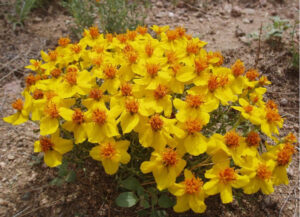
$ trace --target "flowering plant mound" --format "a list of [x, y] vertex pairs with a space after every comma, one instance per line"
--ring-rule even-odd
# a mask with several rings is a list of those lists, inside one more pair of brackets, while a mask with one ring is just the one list
[[[85, 30], [83, 38], [77, 43], [72, 44], [69, 38], [60, 38], [56, 50], [41, 51], [42, 60], [30, 60], [31, 65], [25, 67], [35, 72], [26, 76], [26, 86], [22, 94], [24, 100], [18, 99], [11, 105], [17, 112], [3, 120], [16, 126], [29, 120], [40, 123], [40, 139], [34, 143], [34, 152], [44, 152], [44, 162], [52, 168], [62, 164], [62, 159], [74, 151], [79, 152], [86, 152], [103, 167], [106, 173], [111, 175], [119, 172], [126, 176], [134, 175], [143, 183], [154, 180], [159, 191], [167, 190], [178, 199], [173, 209], [177, 212], [183, 212], [191, 209], [198, 214], [206, 210], [205, 199], [211, 195], [219, 194], [223, 203], [229, 203], [233, 200], [232, 188], [242, 189], [245, 194], [252, 194], [260, 191], [267, 195], [274, 191], [273, 185], [288, 184], [287, 169], [295, 149], [296, 137], [291, 133], [283, 138], [279, 138], [279, 130], [283, 125], [283, 118], [279, 115], [277, 105], [271, 100], [265, 102], [263, 96], [270, 81], [253, 68], [246, 71], [243, 62], [238, 60], [229, 68], [223, 66], [223, 58], [220, 52], [208, 52], [203, 48], [206, 43], [189, 35], [180, 27], [172, 30], [167, 26], [150, 28], [155, 32], [155, 38], [150, 35], [147, 28], [139, 26], [136, 30], [117, 35], [101, 34], [95, 26]], [[271, 143], [262, 142], [268, 136]]]

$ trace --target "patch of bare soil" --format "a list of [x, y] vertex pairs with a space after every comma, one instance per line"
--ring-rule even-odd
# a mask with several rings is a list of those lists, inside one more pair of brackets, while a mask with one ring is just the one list
[[[146, 24], [169, 25], [173, 27], [180, 25], [186, 27], [188, 32], [207, 42], [207, 50], [218, 50], [223, 53], [227, 65], [231, 64], [238, 58], [246, 63], [247, 68], [254, 67], [259, 53], [257, 68], [273, 82], [266, 96], [279, 102], [281, 114], [285, 117], [284, 129], [295, 133], [299, 132], [299, 72], [291, 67], [291, 52], [289, 46], [291, 40], [288, 34], [284, 36], [282, 46], [275, 49], [262, 40], [259, 47], [259, 42], [246, 37], [249, 33], [259, 32], [260, 25], [270, 25], [270, 17], [276, 15], [289, 20], [292, 24], [297, 19], [299, 7], [297, 0], [283, 1], [269, 0], [231, 1], [205, 0], [207, 1], [179, 0], [175, 5], [169, 1], [153, 1]], [[0, 120], [0, 216], [97, 216], [136, 216], [136, 208], [126, 209], [121, 209], [114, 204], [114, 200], [118, 193], [114, 177], [107, 176], [94, 160], [87, 159], [84, 165], [86, 170], [77, 168], [77, 179], [75, 183], [64, 184], [60, 187], [48, 185], [50, 181], [57, 176], [57, 170], [46, 167], [41, 161], [41, 156], [33, 154], [33, 142], [39, 137], [34, 131], [39, 127], [31, 122], [14, 128]], [[34, 11], [26, 22], [24, 28], [18, 28], [13, 32], [11, 24], [7, 22], [6, 15], [11, 13], [12, 9], [8, 1], [1, 0], [0, 5], [0, 85], [0, 106], [1, 118], [13, 113], [10, 103], [20, 96], [23, 84], [22, 78], [26, 73], [23, 67], [28, 64], [30, 58], [39, 58], [39, 51], [54, 48], [60, 36], [70, 35], [68, 24], [72, 19], [56, 2], [46, 9], [41, 9]], [[290, 185], [277, 187], [274, 194], [268, 196], [257, 194], [246, 196], [236, 191], [234, 203], [226, 205], [222, 204], [218, 196], [210, 197], [206, 200], [207, 210], [205, 214], [196, 215], [191, 212], [177, 214], [168, 209], [168, 216], [190, 217], [195, 216], [257, 216], [299, 216], [299, 156], [298, 152], [288, 170]], [[298, 42], [299, 31], [295, 40]]]

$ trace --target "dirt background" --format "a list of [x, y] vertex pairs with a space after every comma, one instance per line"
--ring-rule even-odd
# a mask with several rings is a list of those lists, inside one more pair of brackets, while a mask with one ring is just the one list
[[[48, 168], [43, 164], [38, 162], [38, 156], [33, 153], [33, 143], [39, 136], [33, 131], [39, 127], [32, 123], [27, 123], [21, 126], [13, 127], [0, 120], [0, 216], [39, 216], [43, 217], [52, 216], [136, 216], [136, 207], [129, 209], [121, 209], [114, 204], [114, 199], [117, 195], [115, 179], [106, 175], [100, 167], [92, 160], [86, 160], [86, 174], [81, 170], [77, 170], [77, 182], [70, 184], [65, 184], [60, 187], [48, 185], [50, 181], [57, 176], [57, 170]], [[205, 0], [201, 1], [179, 0], [175, 3], [167, 1], [158, 1], [152, 0], [152, 6], [149, 10], [146, 25], [158, 25], [183, 26], [192, 34], [207, 42], [207, 50], [221, 51], [225, 58], [226, 65], [230, 65], [238, 58], [245, 62], [247, 68], [254, 67], [258, 52], [259, 42], [248, 37], [252, 32], [259, 32], [260, 25], [267, 26], [270, 22], [270, 17], [277, 15], [284, 19], [288, 19], [292, 25], [299, 20], [299, 6], [297, 0], [249, 0], [231, 1]], [[66, 11], [54, 1], [47, 8], [34, 10], [26, 21], [24, 28], [17, 27], [14, 31], [6, 16], [14, 12], [10, 1], [0, 0], [0, 107], [1, 117], [7, 116], [13, 112], [10, 105], [19, 95], [24, 85], [22, 78], [28, 72], [24, 70], [24, 66], [28, 64], [30, 58], [39, 58], [39, 50], [53, 49], [57, 44], [58, 37], [71, 35], [69, 26], [73, 21]], [[273, 84], [268, 90], [267, 97], [275, 100], [280, 106], [280, 113], [285, 119], [283, 134], [290, 131], [299, 135], [299, 72], [291, 66], [291, 46], [292, 40], [288, 30], [283, 39], [283, 43], [274, 50], [262, 37], [261, 42], [257, 68], [269, 78]], [[288, 170], [291, 185], [277, 187], [274, 194], [270, 196], [265, 196], [258, 193], [250, 196], [243, 196], [231, 204], [226, 205], [222, 204], [218, 196], [211, 197], [206, 200], [207, 210], [203, 215], [196, 215], [191, 212], [176, 214], [169, 208], [168, 216], [184, 216], [188, 217], [197, 216], [242, 216], [246, 217], [277, 216], [295, 217], [299, 215], [299, 157], [298, 152]], [[299, 44], [299, 26], [294, 41]]]

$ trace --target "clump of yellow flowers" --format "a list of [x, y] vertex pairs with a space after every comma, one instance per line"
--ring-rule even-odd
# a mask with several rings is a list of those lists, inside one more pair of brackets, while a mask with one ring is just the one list
[[[60, 38], [56, 50], [41, 51], [42, 60], [32, 60], [27, 68], [34, 71], [26, 77], [26, 87], [22, 93], [23, 99], [18, 99], [11, 105], [17, 112], [3, 120], [16, 126], [23, 123], [29, 119], [40, 124], [40, 139], [34, 143], [34, 152], [44, 152], [44, 162], [51, 167], [60, 166], [64, 154], [71, 151], [75, 146], [80, 148], [83, 143], [89, 143], [93, 146], [89, 151], [91, 158], [102, 163], [106, 174], [115, 174], [122, 164], [126, 164], [136, 159], [133, 149], [146, 150], [151, 154], [145, 156], [137, 169], [144, 174], [152, 173], [157, 187], [160, 191], [166, 189], [178, 199], [173, 209], [177, 212], [183, 212], [191, 209], [198, 214], [206, 210], [205, 199], [210, 195], [220, 194], [223, 203], [229, 203], [233, 200], [232, 188], [241, 188], [246, 195], [262, 191], [265, 195], [274, 192], [274, 185], [288, 184], [287, 169], [295, 149], [296, 138], [292, 133], [280, 139], [278, 129], [283, 126], [283, 118], [279, 115], [277, 105], [271, 100], [265, 102], [263, 96], [270, 81], [253, 68], [246, 71], [243, 62], [238, 60], [229, 68], [223, 66], [223, 57], [220, 52], [208, 52], [203, 48], [206, 43], [187, 34], [183, 27], [171, 29], [167, 26], [160, 27], [155, 25], [151, 28], [155, 36], [150, 35], [147, 28], [139, 26], [136, 30], [121, 34], [100, 34], [96, 26], [85, 30], [83, 38], [77, 43], [71, 43], [70, 38]], [[268, 136], [271, 143], [264, 142]], [[66, 136], [66, 132], [73, 136]]]

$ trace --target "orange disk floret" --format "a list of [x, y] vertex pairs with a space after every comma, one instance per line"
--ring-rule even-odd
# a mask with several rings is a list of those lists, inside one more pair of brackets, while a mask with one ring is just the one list
[[219, 86], [218, 76], [214, 75], [211, 75], [208, 81], [208, 89], [212, 92], [218, 88]]
[[225, 169], [220, 171], [219, 174], [219, 179], [221, 183], [226, 184], [237, 179], [237, 176], [234, 169], [227, 167], [229, 168], [225, 168]]
[[49, 50], [48, 55], [50, 59], [50, 61], [56, 61], [56, 60], [58, 56], [58, 55], [57, 51], [50, 51]]
[[92, 64], [98, 67], [100, 67], [102, 65], [103, 61], [103, 56], [101, 55], [98, 56], [92, 59]]
[[185, 188], [185, 192], [188, 194], [194, 194], [199, 192], [200, 191], [201, 191], [203, 185], [203, 181], [199, 178], [193, 177], [191, 178], [186, 178], [184, 182]]
[[224, 58], [221, 53], [222, 52], [216, 51], [218, 52], [209, 52], [207, 55], [208, 62], [211, 58], [212, 59], [216, 57], [220, 59], [219, 60], [217, 63], [214, 64], [217, 66], [219, 66], [223, 64]]
[[116, 147], [115, 149], [114, 144], [110, 143], [105, 143], [107, 144], [104, 144], [101, 146], [100, 153], [101, 156], [106, 159], [111, 159], [116, 153]]
[[106, 64], [104, 67], [103, 71], [106, 76], [108, 79], [112, 79], [115, 78], [117, 72], [117, 68], [111, 64]]
[[202, 129], [203, 125], [201, 120], [197, 119], [193, 120], [188, 120], [185, 122], [185, 126], [186, 130], [187, 131], [189, 135], [191, 135], [197, 132], [200, 132]]
[[183, 66], [179, 63], [175, 63], [171, 65], [170, 66], [171, 70], [172, 68], [173, 74], [175, 77], [176, 75], [182, 67]]
[[251, 81], [257, 80], [256, 79], [259, 75], [258, 71], [254, 69], [251, 69], [246, 72], [246, 77]]
[[114, 36], [110, 33], [107, 33], [105, 36], [106, 40], [109, 42], [113, 42], [113, 40]]
[[12, 103], [12, 107], [18, 111], [21, 111], [23, 108], [23, 101], [20, 99], [18, 99]]
[[168, 87], [160, 84], [158, 86], [154, 91], [154, 96], [156, 100], [162, 99], [163, 97], [167, 95], [168, 91]]
[[240, 145], [239, 141], [240, 139], [238, 134], [234, 131], [229, 131], [231, 132], [227, 132], [224, 137], [225, 141], [225, 144], [230, 148], [236, 148]]
[[132, 87], [130, 83], [125, 83], [121, 85], [120, 88], [122, 95], [123, 96], [130, 96], [134, 95], [132, 93]]
[[61, 37], [58, 41], [59, 46], [64, 47], [65, 47], [72, 41], [67, 37]]
[[61, 75], [62, 71], [62, 70], [58, 68], [54, 68], [56, 69], [53, 69], [50, 73], [52, 77], [57, 78]]
[[153, 131], [158, 131], [162, 129], [164, 123], [163, 121], [157, 113], [156, 115], [154, 115], [150, 118], [149, 122], [151, 127]]
[[176, 57], [176, 53], [174, 51], [170, 50], [166, 50], [165, 53], [165, 55], [167, 58], [168, 63], [171, 64], [176, 62], [178, 58]]
[[26, 87], [29, 87], [35, 84], [37, 80], [36, 81], [36, 77], [32, 74], [29, 74], [26, 78], [26, 82], [25, 80], [26, 84]]
[[278, 108], [277, 104], [272, 100], [268, 100], [266, 104], [266, 108], [269, 109], [273, 110], [277, 110]]
[[99, 54], [103, 53], [104, 51], [104, 46], [102, 45], [97, 44], [91, 49], [94, 51]]
[[243, 106], [243, 110], [244, 109], [246, 113], [251, 113], [253, 109], [253, 106], [249, 105], [245, 106]]
[[127, 36], [129, 40], [134, 41], [137, 35], [137, 31], [127, 31]]
[[44, 97], [44, 94], [42, 90], [38, 89], [34, 90], [33, 94], [33, 98], [36, 100], [41, 99]]
[[73, 44], [71, 47], [71, 49], [74, 53], [79, 54], [80, 53], [82, 49], [80, 45], [78, 44]]
[[186, 100], [185, 100], [189, 107], [194, 108], [199, 108], [201, 104], [202, 105], [205, 102], [204, 97], [203, 95], [193, 95], [189, 94], [186, 96]]
[[119, 34], [116, 36], [119, 41], [123, 44], [128, 40], [127, 35], [125, 34]]
[[227, 75], [222, 75], [224, 76], [220, 76], [219, 79], [219, 86], [222, 87], [223, 87], [229, 83], [229, 79]]
[[73, 112], [72, 118], [73, 122], [75, 122], [77, 124], [81, 124], [85, 122], [84, 114], [83, 113], [80, 109], [76, 108], [75, 110], [74, 108], [74, 114]]
[[127, 99], [125, 103], [126, 110], [132, 114], [133, 114], [137, 113], [139, 108], [139, 104], [137, 100], [133, 99]]
[[256, 132], [253, 131], [251, 132], [247, 135], [246, 142], [248, 145], [248, 146], [252, 147], [252, 146], [256, 147], [260, 145], [259, 144], [261, 140], [259, 134]]
[[272, 175], [272, 171], [268, 169], [268, 167], [264, 164], [260, 164], [257, 169], [256, 173], [257, 177], [263, 180], [268, 180], [270, 179]]
[[151, 77], [155, 77], [158, 73], [159, 69], [160, 71], [160, 66], [159, 64], [147, 63], [146, 66], [147, 72]]
[[266, 118], [269, 123], [272, 123], [277, 121], [281, 121], [281, 117], [278, 113], [278, 111], [266, 108]]
[[164, 152], [162, 153], [162, 157], [163, 165], [167, 167], [170, 166], [175, 166], [177, 163], [178, 162], [177, 153], [176, 151], [170, 148], [166, 148]]
[[105, 111], [105, 110], [100, 109], [96, 109], [95, 111], [94, 109], [92, 116], [92, 120], [96, 123], [100, 125], [104, 125], [102, 124], [106, 123], [107, 119], [107, 115]]
[[131, 50], [133, 51], [126, 52], [126, 55], [130, 64], [133, 64], [137, 62], [138, 56], [138, 52], [135, 51], [135, 50]]
[[46, 107], [45, 109], [45, 113], [47, 114], [52, 118], [58, 118], [59, 116], [59, 114], [56, 104], [52, 102], [49, 102]]
[[73, 70], [68, 71], [65, 75], [65, 78], [67, 82], [71, 85], [76, 85], [77, 83], [77, 72]]
[[295, 152], [296, 151], [294, 146], [293, 145], [289, 143], [285, 143], [284, 147], [282, 148], [291, 155], [293, 155]]
[[50, 139], [46, 137], [41, 137], [40, 139], [40, 143], [42, 151], [45, 152], [51, 150], [54, 145]]
[[95, 39], [99, 36], [99, 31], [98, 27], [90, 27], [89, 30], [89, 32], [92, 38]]
[[152, 46], [151, 42], [150, 42], [146, 44], [145, 47], [145, 52], [149, 58], [150, 57], [152, 56], [154, 51], [154, 47]]
[[287, 165], [289, 162], [291, 158], [291, 154], [290, 154], [289, 150], [285, 149], [280, 150], [277, 154], [277, 156], [276, 160], [278, 164], [278, 165], [283, 166]]
[[186, 49], [187, 53], [190, 54], [195, 54], [195, 55], [199, 52], [199, 48], [197, 43], [192, 41], [191, 41], [189, 42], [188, 43]]
[[143, 26], [138, 26], [136, 29], [136, 30], [139, 34], [144, 35], [146, 34], [148, 30], [147, 27]]
[[169, 41], [173, 41], [177, 39], [178, 37], [178, 32], [175, 30], [168, 30], [166, 33], [166, 35]]
[[101, 89], [97, 88], [92, 88], [94, 89], [91, 89], [89, 93], [89, 97], [93, 99], [98, 101], [99, 100], [101, 99], [103, 95], [103, 91]]
[[297, 141], [296, 136], [292, 133], [291, 132], [283, 139], [287, 142], [292, 143], [296, 143]]
[[233, 75], [237, 77], [244, 74], [245, 70], [244, 63], [240, 60], [238, 59], [231, 67], [231, 68]]
[[196, 59], [194, 60], [195, 66], [195, 67], [197, 74], [198, 74], [208, 67], [208, 64], [206, 60], [201, 58]]
[[176, 27], [175, 30], [177, 33], [179, 37], [181, 37], [185, 36], [186, 30], [185, 28], [181, 27]]

